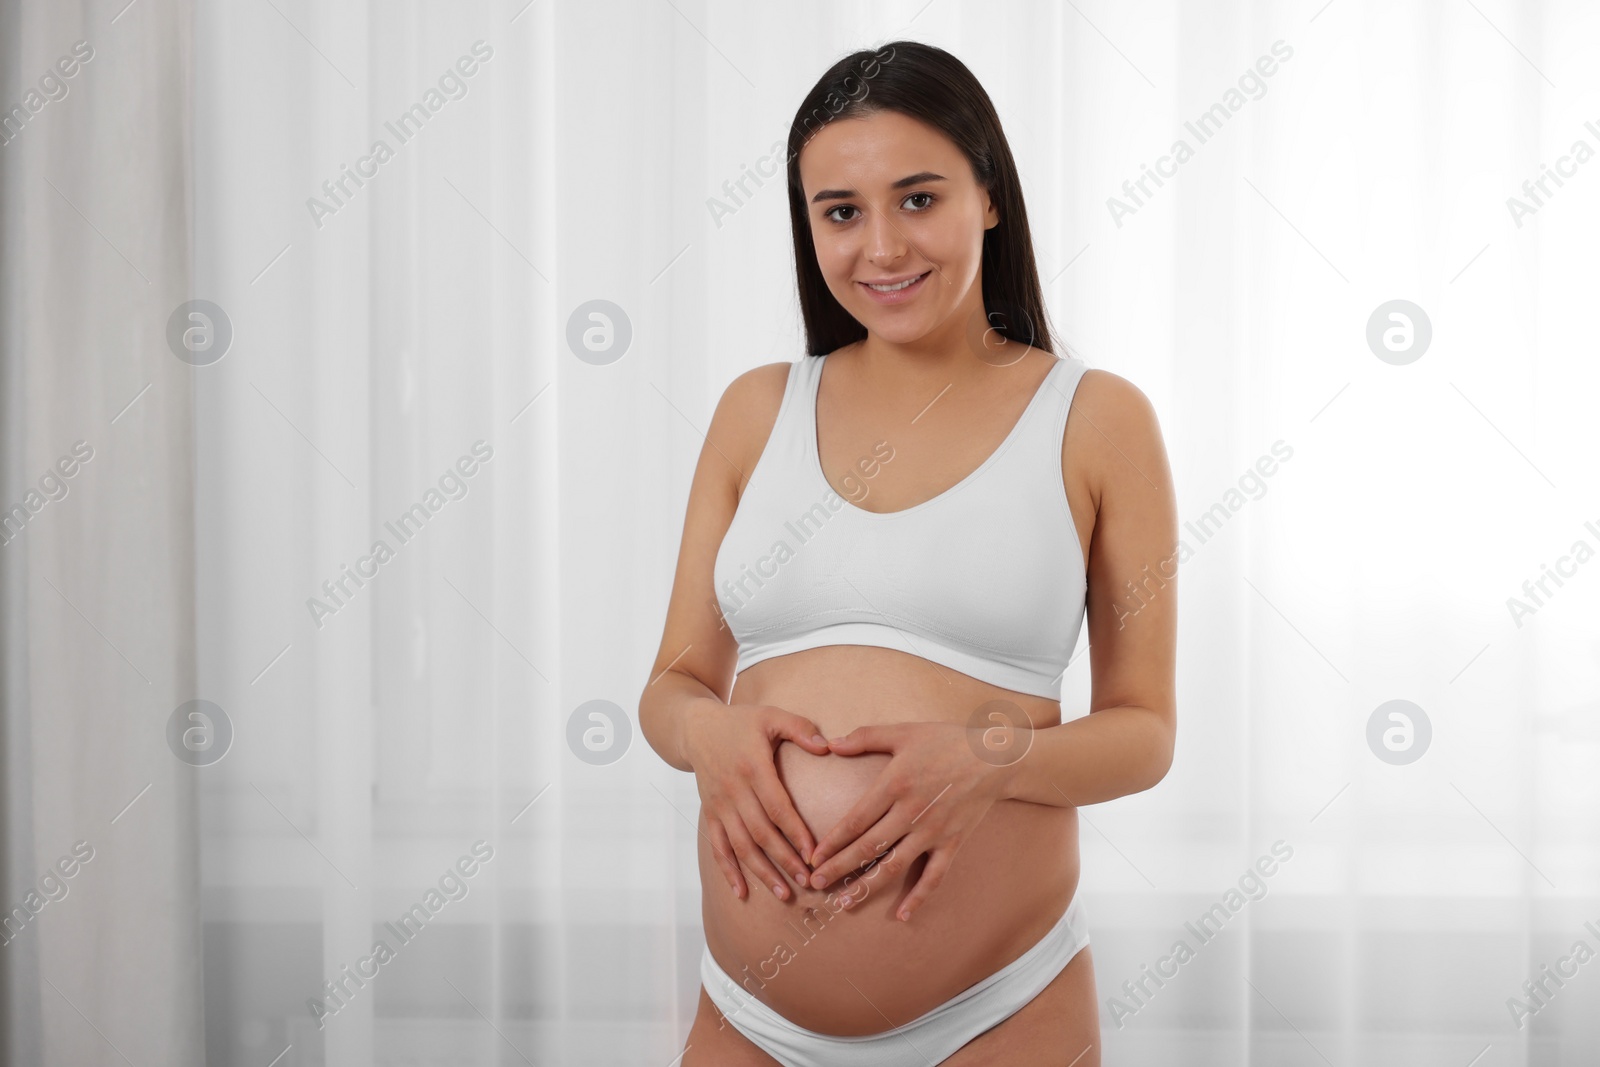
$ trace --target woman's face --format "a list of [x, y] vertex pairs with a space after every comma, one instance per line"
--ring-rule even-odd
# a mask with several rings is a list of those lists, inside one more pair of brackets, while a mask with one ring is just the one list
[[[960, 330], [969, 311], [981, 312], [981, 268], [983, 233], [999, 222], [986, 190], [979, 185], [964, 154], [940, 131], [900, 112], [881, 111], [862, 117], [834, 121], [813, 136], [800, 153], [799, 172], [820, 271], [834, 297], [872, 334], [892, 343], [913, 343], [955, 319]], [[910, 287], [897, 292], [873, 291], [867, 282], [897, 282], [917, 278]]]

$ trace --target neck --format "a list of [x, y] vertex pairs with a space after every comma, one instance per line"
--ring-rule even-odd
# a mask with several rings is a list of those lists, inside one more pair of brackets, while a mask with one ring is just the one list
[[909, 342], [895, 342], [869, 331], [867, 338], [855, 345], [853, 358], [865, 377], [885, 382], [942, 383], [969, 381], [994, 368], [1007, 366], [1021, 357], [1027, 346], [1015, 341], [1008, 341], [997, 332], [989, 330], [984, 314], [980, 281], [975, 281], [965, 301], [932, 331]]

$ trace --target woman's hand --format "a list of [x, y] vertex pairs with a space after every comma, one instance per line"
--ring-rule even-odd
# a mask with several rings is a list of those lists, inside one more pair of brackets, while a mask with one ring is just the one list
[[685, 725], [684, 748], [695, 775], [711, 844], [737, 898], [745, 900], [747, 889], [739, 862], [769, 886], [780, 900], [788, 900], [791, 893], [774, 863], [789, 871], [797, 885], [806, 885], [810, 872], [802, 858], [813, 848], [811, 835], [776, 772], [775, 746], [788, 740], [817, 755], [828, 755], [830, 747], [813, 721], [771, 705], [716, 705], [696, 712]]
[[[893, 753], [869, 791], [824, 837], [810, 857], [814, 870], [809, 885], [818, 890], [874, 859], [888, 842], [894, 853], [877, 865], [892, 875], [905, 871], [922, 853], [930, 853], [927, 865], [896, 915], [903, 922], [933, 893], [944, 877], [960, 847], [1005, 789], [1006, 767], [978, 757], [982, 732], [959, 724], [936, 722], [910, 722], [861, 727], [830, 743], [831, 752], [842, 756], [881, 751]], [[855, 904], [855, 893], [843, 899]]]

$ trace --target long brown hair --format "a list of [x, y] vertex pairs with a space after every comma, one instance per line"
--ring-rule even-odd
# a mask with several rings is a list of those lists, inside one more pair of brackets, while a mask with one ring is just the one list
[[1054, 353], [1055, 347], [1042, 296], [1020, 182], [1012, 154], [991, 99], [968, 68], [951, 53], [923, 42], [895, 41], [876, 50], [861, 50], [844, 57], [827, 70], [805, 96], [792, 122], [787, 141], [787, 179], [799, 301], [809, 355], [823, 355], [868, 336], [865, 326], [846, 311], [829, 290], [818, 265], [797, 159], [806, 142], [829, 123], [883, 111], [900, 112], [942, 131], [966, 155], [977, 181], [986, 189], [998, 213], [999, 223], [985, 231], [982, 249], [982, 299], [990, 327], [1007, 338]]

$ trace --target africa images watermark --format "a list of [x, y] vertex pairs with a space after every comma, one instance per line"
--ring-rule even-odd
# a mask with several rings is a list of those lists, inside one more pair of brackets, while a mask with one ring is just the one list
[[[773, 141], [767, 153], [757, 159], [754, 168], [742, 163], [739, 178], [723, 181], [722, 190], [726, 200], [714, 196], [706, 198], [706, 206], [716, 228], [720, 229], [724, 219], [733, 215], [753, 197], [753, 192], [746, 188], [746, 182], [753, 181], [758, 190], [765, 185], [764, 179], [774, 178], [786, 169], [789, 159], [784, 156], [785, 140]], [[848, 103], [858, 101], [866, 96], [870, 89], [867, 81], [877, 76], [883, 64], [893, 60], [893, 47], [888, 47], [873, 54], [873, 58], [860, 61], [862, 77], [847, 75], [841, 83], [845, 96], [831, 91], [822, 103], [829, 115], [837, 115]], [[827, 122], [814, 110], [812, 115], [806, 117], [801, 124], [816, 127], [808, 132], [801, 147]], [[774, 159], [782, 159], [781, 166]]]
[[50, 502], [58, 502], [66, 498], [70, 490], [69, 481], [81, 471], [81, 464], [86, 464], [94, 457], [94, 450], [86, 441], [78, 440], [73, 445], [70, 454], [63, 454], [39, 479], [38, 489], [29, 488], [20, 502], [13, 504], [0, 513], [0, 546], [7, 545], [21, 534], [24, 527]]
[[[1512, 1021], [1518, 1030], [1525, 1028], [1528, 1020], [1549, 1005], [1566, 981], [1577, 976], [1581, 967], [1597, 956], [1596, 949], [1584, 938], [1578, 938], [1565, 955], [1556, 959], [1553, 967], [1546, 962], [1535, 975], [1523, 982], [1521, 988], [1527, 999], [1523, 1000], [1513, 996], [1507, 998], [1506, 1005]], [[1583, 927], [1600, 942], [1600, 929], [1593, 920], [1586, 920]]]
[[[1578, 567], [1596, 556], [1596, 549], [1580, 536], [1571, 546], [1568, 553], [1557, 558], [1554, 567], [1541, 562], [1541, 575], [1536, 579], [1525, 580], [1521, 590], [1527, 601], [1514, 596], [1507, 598], [1506, 606], [1517, 629], [1523, 628], [1523, 618], [1535, 614], [1554, 594], [1547, 584], [1553, 582], [1558, 591], [1564, 584], [1562, 578], [1571, 578], [1576, 575]], [[1592, 520], [1585, 523], [1585, 529], [1600, 541], [1600, 527]]]
[[[414, 539], [428, 521], [450, 502], [464, 499], [470, 490], [468, 480], [493, 458], [493, 448], [480, 438], [472, 444], [470, 451], [477, 459], [464, 455], [438, 479], [438, 487], [427, 489], [419, 502], [413, 504], [392, 521], [385, 521], [384, 525], [402, 546]], [[353, 569], [347, 564], [342, 564], [340, 575], [321, 584], [326, 601], [313, 596], [306, 599], [306, 606], [317, 629], [322, 629], [324, 617], [336, 614], [350, 603], [356, 593], [378, 574], [380, 567], [397, 556], [397, 550], [381, 538], [373, 542], [368, 554], [358, 558]]]
[[495, 855], [492, 846], [480, 839], [471, 846], [471, 855], [463, 855], [437, 879], [437, 887], [430, 887], [419, 901], [394, 921], [385, 923], [384, 928], [398, 942], [393, 948], [383, 937], [375, 941], [370, 954], [357, 960], [353, 968], [348, 964], [342, 965], [338, 977], [324, 980], [322, 998], [308, 998], [307, 1005], [320, 1030], [324, 1028], [324, 1019], [341, 1011], [359, 990], [378, 975], [381, 967], [396, 958], [399, 949], [413, 941], [447, 904], [464, 899], [470, 891], [468, 881]]
[[[437, 86], [426, 89], [420, 100], [383, 125], [394, 137], [398, 145], [403, 146], [420, 133], [426, 123], [450, 101], [463, 99], [469, 92], [469, 80], [493, 55], [493, 48], [481, 39], [471, 44], [470, 55], [463, 55], [437, 79]], [[368, 179], [375, 177], [381, 165], [393, 159], [397, 152], [381, 137], [374, 140], [367, 154], [357, 159], [354, 167], [341, 163], [338, 175], [321, 183], [326, 199], [313, 196], [307, 199], [306, 206], [317, 229], [322, 229], [324, 217], [334, 215], [349, 204]]]
[[[785, 537], [777, 537], [766, 553], [750, 563], [740, 565], [738, 578], [724, 579], [722, 592], [726, 600], [710, 597], [710, 605], [720, 618], [719, 627], [726, 624], [726, 619], [738, 613], [767, 582], [777, 576], [780, 567], [794, 558], [798, 550], [814, 538], [829, 519], [843, 508], [846, 501], [858, 505], [871, 491], [865, 480], [873, 478], [896, 455], [893, 448], [885, 439], [874, 443], [871, 455], [859, 458], [853, 470], [843, 478], [846, 496], [842, 496], [830, 486], [821, 499], [794, 518], [784, 522], [783, 527], [796, 543], [792, 545]], [[860, 471], [862, 478], [858, 480], [853, 471]]]
[[1123, 181], [1122, 190], [1126, 200], [1113, 195], [1107, 199], [1106, 206], [1117, 229], [1122, 228], [1124, 218], [1136, 213], [1154, 195], [1146, 183], [1151, 181], [1158, 189], [1164, 185], [1163, 179], [1175, 177], [1179, 166], [1194, 157], [1197, 145], [1203, 145], [1218, 133], [1232, 116], [1243, 108], [1247, 102], [1261, 99], [1269, 90], [1265, 80], [1277, 72], [1279, 62], [1286, 63], [1294, 54], [1293, 48], [1280, 39], [1270, 46], [1271, 55], [1263, 55], [1237, 79], [1237, 88], [1229, 87], [1218, 101], [1192, 121], [1184, 121], [1184, 127], [1197, 141], [1196, 147], [1181, 137], [1174, 141], [1167, 154], [1158, 158], [1153, 169], [1148, 164], [1141, 164], [1141, 175], [1136, 179]]
[[8, 145], [19, 136], [26, 125], [42, 112], [48, 103], [63, 101], [70, 93], [70, 80], [95, 57], [94, 50], [85, 39], [72, 44], [70, 53], [62, 56], [39, 78], [37, 88], [31, 87], [25, 92], [20, 103], [14, 104], [0, 112], [0, 145]]
[[[1539, 176], [1523, 181], [1521, 190], [1526, 200], [1513, 195], [1506, 199], [1506, 207], [1517, 229], [1523, 228], [1527, 219], [1536, 214], [1557, 191], [1564, 186], [1563, 178], [1576, 177], [1578, 167], [1594, 158], [1597, 150], [1581, 137], [1575, 140], [1566, 153], [1556, 159], [1554, 167], [1541, 163]], [[1600, 142], [1600, 126], [1593, 120], [1588, 120], [1583, 127]], [[1556, 188], [1552, 190], [1547, 183], [1553, 183]]]
[[[1278, 471], [1280, 462], [1286, 462], [1295, 454], [1292, 447], [1279, 438], [1270, 448], [1271, 455], [1263, 454], [1237, 480], [1239, 488], [1230, 488], [1195, 521], [1185, 521], [1184, 528], [1194, 535], [1199, 545], [1204, 545], [1236, 514], [1249, 502], [1260, 500], [1268, 491], [1266, 480]], [[1196, 549], [1180, 536], [1177, 546], [1172, 554], [1157, 562], [1153, 574], [1151, 565], [1147, 563], [1138, 582], [1126, 580], [1127, 600], [1135, 606], [1129, 607], [1121, 603], [1112, 604], [1122, 630], [1127, 619], [1138, 614], [1177, 573], [1179, 566], [1195, 555]]]
[[0, 921], [0, 945], [8, 945], [19, 936], [42, 910], [50, 903], [63, 901], [71, 891], [68, 881], [78, 874], [95, 856], [94, 848], [84, 839], [74, 843], [69, 854], [64, 854], [37, 879], [36, 886], [29, 889], [21, 901], [8, 907]]
[[1118, 1029], [1123, 1028], [1125, 1019], [1147, 1007], [1156, 992], [1177, 975], [1181, 967], [1195, 958], [1199, 949], [1214, 940], [1231, 919], [1242, 911], [1246, 903], [1259, 901], [1268, 894], [1268, 879], [1293, 856], [1293, 848], [1281, 839], [1272, 844], [1269, 855], [1262, 854], [1237, 880], [1237, 888], [1231, 888], [1195, 921], [1185, 921], [1184, 928], [1188, 936], [1179, 937], [1167, 953], [1156, 960], [1154, 966], [1143, 964], [1139, 978], [1124, 981], [1121, 988], [1125, 998], [1111, 995], [1106, 1002], [1107, 1011]]
[[[894, 856], [896, 847], [881, 841], [876, 848], [877, 854], [857, 866], [855, 873], [845, 875], [838, 889], [829, 891], [822, 901], [827, 913], [814, 907], [806, 908], [800, 921], [803, 929], [787, 919], [784, 924], [796, 934], [796, 946], [784, 941], [774, 941], [772, 954], [756, 964], [756, 973], [752, 975], [750, 964], [745, 964], [739, 972], [745, 976], [737, 982], [751, 998], [756, 999], [751, 983], [758, 989], [763, 989], [780, 975], [782, 966], [798, 957], [798, 951], [816, 939], [843, 910], [846, 897], [857, 907], [871, 894], [870, 882]], [[719, 1029], [725, 1027], [727, 1017], [719, 1014]], [[751, 1001], [744, 1001], [735, 1014]], [[771, 974], [765, 969], [770, 965]]]

